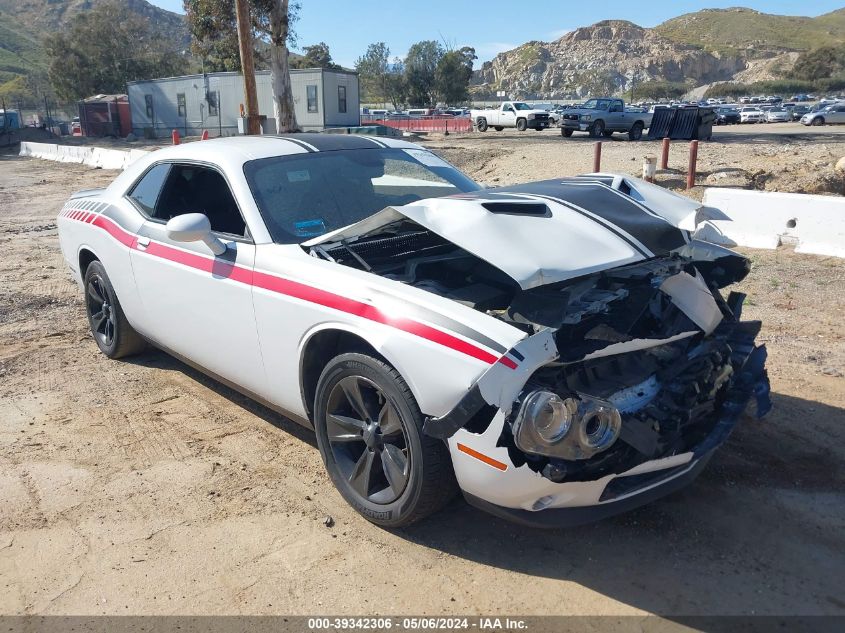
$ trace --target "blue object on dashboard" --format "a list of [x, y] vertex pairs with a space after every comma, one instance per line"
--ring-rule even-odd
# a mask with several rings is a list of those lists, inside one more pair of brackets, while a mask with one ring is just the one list
[[295, 234], [300, 237], [314, 237], [322, 235], [327, 232], [327, 228], [324, 219], [315, 219], [296, 222], [294, 226]]

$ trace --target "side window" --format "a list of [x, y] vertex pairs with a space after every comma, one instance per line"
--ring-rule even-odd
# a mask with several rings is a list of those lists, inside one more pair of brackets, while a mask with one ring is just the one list
[[155, 166], [147, 172], [137, 184], [133, 188], [128, 196], [133, 200], [150, 216], [154, 216], [157, 201], [170, 168], [170, 164], [164, 163]]
[[153, 218], [166, 221], [176, 216], [188, 213], [202, 213], [208, 217], [213, 231], [244, 237], [246, 227], [230, 189], [222, 175], [216, 170], [203, 166], [187, 164], [173, 164], [165, 186], [156, 206]]
[[186, 101], [186, 97], [184, 93], [177, 93], [177, 113], [180, 118], [183, 118], [187, 116]]
[[149, 120], [153, 120], [154, 116], [153, 97], [150, 93], [144, 96], [145, 101], [145, 105], [146, 115]]
[[306, 85], [307, 95], [307, 111], [310, 113], [318, 113], [317, 85]]
[[338, 113], [346, 113], [347, 109], [346, 86], [338, 86]]

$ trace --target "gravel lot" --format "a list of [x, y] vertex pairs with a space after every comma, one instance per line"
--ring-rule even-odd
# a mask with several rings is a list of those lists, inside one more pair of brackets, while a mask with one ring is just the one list
[[[739, 289], [749, 294], [746, 317], [763, 319], [775, 408], [766, 421], [745, 420], [693, 487], [627, 515], [575, 530], [540, 532], [514, 526], [476, 511], [458, 499], [436, 517], [404, 531], [387, 532], [370, 525], [346, 506], [325, 475], [311, 434], [155, 350], [122, 363], [105, 359], [88, 336], [80, 292], [67, 275], [58, 247], [54, 217], [70, 191], [107, 184], [115, 173], [0, 155], [0, 498], [0, 614], [474, 614], [845, 614], [841, 588], [845, 583], [845, 324], [845, 267], [842, 260], [777, 251], [749, 251], [755, 270]], [[426, 140], [434, 149], [481, 181], [502, 184], [589, 171], [592, 154], [588, 139], [562, 139], [554, 133], [487, 133]], [[830, 165], [845, 154], [845, 137], [832, 128], [751, 137], [740, 127], [701, 147], [702, 169], [711, 173], [731, 169], [768, 174], [753, 181], [763, 188], [813, 181], [815, 171], [836, 175]], [[644, 154], [657, 151], [655, 143], [605, 142], [605, 169], [638, 173]], [[660, 174], [660, 181], [679, 187], [683, 173]], [[675, 144], [671, 166], [684, 165], [684, 148]]]

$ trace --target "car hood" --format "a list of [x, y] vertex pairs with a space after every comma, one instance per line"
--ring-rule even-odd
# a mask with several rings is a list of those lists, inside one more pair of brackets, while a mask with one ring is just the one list
[[615, 189], [601, 180], [605, 174], [563, 180], [557, 179], [426, 200], [399, 207], [390, 207], [362, 221], [304, 243], [308, 247], [361, 237], [402, 219], [408, 219], [441, 236], [503, 271], [525, 289], [553, 283], [667, 254], [687, 244], [687, 234], [675, 225], [702, 206], [693, 201], [679, 213], [663, 215]]

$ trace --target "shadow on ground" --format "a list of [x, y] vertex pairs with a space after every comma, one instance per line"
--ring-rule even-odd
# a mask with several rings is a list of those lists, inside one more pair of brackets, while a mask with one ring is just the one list
[[[775, 393], [775, 409], [766, 420], [745, 419], [692, 486], [635, 511], [594, 524], [569, 529], [539, 530], [518, 526], [476, 510], [459, 498], [438, 514], [396, 534], [412, 543], [480, 564], [527, 575], [574, 582], [637, 609], [663, 615], [764, 614], [845, 615], [845, 603], [838, 588], [845, 584], [845, 473], [842, 469], [845, 410], [820, 403]], [[161, 370], [180, 371], [272, 425], [316, 447], [314, 433], [163, 353], [149, 352], [129, 362]]]

